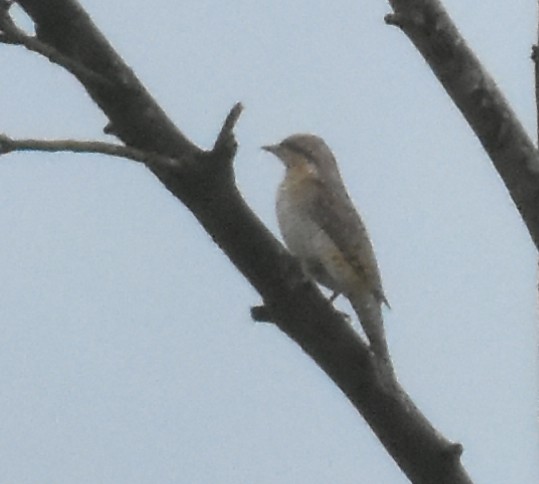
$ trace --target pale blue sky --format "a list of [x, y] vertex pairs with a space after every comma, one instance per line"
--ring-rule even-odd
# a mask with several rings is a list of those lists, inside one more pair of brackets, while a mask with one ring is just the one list
[[[16, 154], [0, 159], [0, 313], [2, 317], [0, 344], [0, 482], [23, 484], [89, 483], [125, 484], [176, 483], [407, 483], [358, 414], [323, 373], [275, 327], [251, 322], [248, 309], [260, 299], [188, 213], [146, 169], [132, 162], [98, 156]], [[384, 1], [201, 1], [163, 2], [83, 0], [85, 8], [177, 124], [194, 142], [210, 147], [229, 108], [238, 100], [246, 105], [236, 131], [240, 147], [235, 163], [239, 185], [247, 200], [268, 226], [277, 233], [273, 202], [283, 167], [258, 147], [299, 131], [322, 135], [335, 152], [351, 194], [369, 226], [392, 310], [386, 313], [388, 337], [400, 380], [437, 429], [464, 446], [463, 462], [477, 483], [538, 483], [536, 252], [504, 187], [468, 126], [405, 36], [382, 21], [389, 8]], [[106, 120], [70, 75], [36, 55], [0, 45], [0, 131], [16, 136], [99, 138]], [[535, 39], [536, 1], [490, 2], [444, 1], [468, 41], [496, 79], [530, 133], [536, 132], [530, 48]]]

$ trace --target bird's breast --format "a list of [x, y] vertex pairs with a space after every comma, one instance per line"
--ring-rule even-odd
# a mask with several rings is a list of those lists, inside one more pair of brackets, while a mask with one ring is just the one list
[[337, 291], [340, 290], [340, 286], [328, 270], [328, 257], [339, 257], [339, 252], [330, 238], [312, 218], [312, 205], [315, 194], [316, 186], [310, 183], [308, 178], [291, 177], [287, 176], [280, 186], [278, 191], [276, 208], [279, 227], [284, 240], [291, 253], [300, 259], [305, 270], [316, 280], [327, 287]]
[[321, 237], [322, 232], [312, 219], [310, 215], [311, 204], [314, 195], [312, 182], [306, 170], [290, 169], [278, 189], [276, 207], [278, 223], [285, 242], [292, 253], [299, 257], [308, 256], [314, 250], [313, 243]]

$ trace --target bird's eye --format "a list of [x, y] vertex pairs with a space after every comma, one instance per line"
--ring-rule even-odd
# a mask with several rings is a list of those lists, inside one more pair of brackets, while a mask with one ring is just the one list
[[312, 150], [306, 148], [298, 144], [294, 143], [287, 143], [286, 147], [292, 152], [300, 155], [305, 158], [308, 163], [316, 164], [316, 159], [312, 151]]
[[311, 164], [316, 165], [317, 165], [317, 161], [314, 155], [310, 153], [306, 156], [307, 161]]

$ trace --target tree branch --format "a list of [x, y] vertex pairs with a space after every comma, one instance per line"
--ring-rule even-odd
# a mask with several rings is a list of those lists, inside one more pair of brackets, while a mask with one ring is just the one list
[[86, 69], [107, 80], [107, 82], [95, 82], [79, 70], [71, 71], [86, 89], [90, 96], [109, 118], [107, 132], [112, 133], [121, 139], [125, 145], [134, 147], [147, 151], [155, 151], [152, 146], [159, 146], [159, 153], [175, 158], [187, 153], [192, 156], [201, 154], [201, 150], [189, 141], [174, 125], [125, 63], [95, 26], [87, 14], [75, 0], [21, 0], [17, 2], [34, 21], [37, 39], [72, 61], [82, 65]]
[[[535, 90], [536, 112], [536, 143], [539, 143], [539, 23], [537, 29], [537, 43], [532, 46], [532, 53], [531, 57], [534, 63], [535, 83]], [[539, 0], [538, 3], [538, 9], [537, 16], [539, 21]]]
[[212, 151], [215, 152], [221, 152], [219, 151], [230, 149], [230, 143], [234, 144], [234, 151], [235, 149], [235, 142], [233, 134], [233, 130], [243, 110], [243, 105], [240, 103], [236, 103], [227, 116], [224, 122], [220, 132], [217, 138]]
[[533, 242], [539, 248], [539, 155], [534, 145], [493, 80], [470, 49], [438, 0], [389, 0], [394, 12], [386, 16], [386, 23], [399, 27], [410, 39], [425, 59], [438, 79], [464, 116], [484, 147], [507, 188], [528, 229]]
[[94, 141], [59, 140], [17, 139], [10, 138], [0, 132], [0, 155], [18, 151], [64, 152], [102, 154], [129, 159], [149, 165], [158, 165], [165, 168], [178, 170], [179, 171], [183, 168], [181, 160], [165, 157], [159, 154], [146, 152], [130, 147], [102, 142]]
[[82, 64], [62, 54], [53, 47], [40, 41], [37, 37], [31, 36], [27, 34], [16, 26], [9, 14], [9, 9], [12, 4], [12, 1], [0, 0], [0, 30], [2, 33], [0, 36], [0, 42], [5, 44], [20, 45], [31, 51], [39, 54], [45, 57], [50, 61], [64, 68], [77, 77], [86, 79], [86, 82], [97, 84], [97, 85], [110, 83], [106, 78], [87, 68]]

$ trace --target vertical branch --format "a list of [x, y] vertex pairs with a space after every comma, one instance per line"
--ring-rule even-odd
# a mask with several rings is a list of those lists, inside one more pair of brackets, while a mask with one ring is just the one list
[[[532, 46], [532, 59], [534, 63], [535, 81], [535, 90], [536, 112], [536, 143], [539, 147], [539, 0], [538, 1], [538, 5], [536, 13], [537, 15], [537, 43]], [[539, 260], [537, 266], [536, 282], [538, 308], [539, 310]]]
[[538, 0], [538, 4], [537, 15], [538, 19], [537, 34], [537, 42], [532, 48], [532, 59], [534, 63], [535, 67], [535, 89], [536, 111], [536, 131], [537, 139], [536, 141], [539, 145], [539, 0]]

